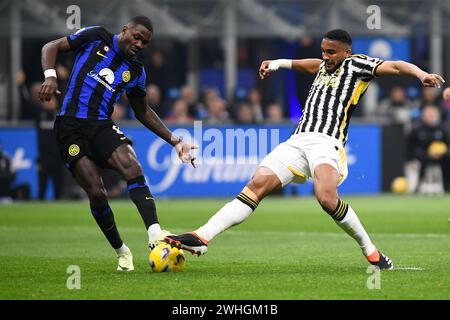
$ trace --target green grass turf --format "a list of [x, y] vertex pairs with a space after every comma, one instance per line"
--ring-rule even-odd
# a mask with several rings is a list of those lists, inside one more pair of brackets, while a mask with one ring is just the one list
[[[380, 196], [345, 198], [357, 212], [375, 244], [393, 259], [399, 270], [381, 271], [381, 289], [369, 290], [367, 286], [367, 264], [356, 243], [335, 225], [312, 198], [267, 198], [246, 222], [227, 231], [212, 242], [208, 254], [200, 258], [186, 253], [187, 264], [185, 273], [156, 274], [150, 271], [147, 263], [146, 234], [138, 213], [130, 201], [111, 202], [122, 237], [132, 250], [135, 258], [135, 271], [131, 273], [117, 273], [115, 256], [90, 215], [87, 202], [37, 203], [17, 204], [0, 206], [0, 299], [450, 299], [450, 197], [412, 197]], [[182, 232], [194, 229], [202, 224], [228, 200], [158, 200], [157, 205], [162, 226], [174, 232]], [[81, 290], [68, 290], [66, 286], [68, 265], [78, 265], [81, 270]]]

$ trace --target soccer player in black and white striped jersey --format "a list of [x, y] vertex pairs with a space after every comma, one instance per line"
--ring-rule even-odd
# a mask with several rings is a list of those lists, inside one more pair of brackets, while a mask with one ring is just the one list
[[286, 141], [275, 148], [262, 162], [249, 182], [236, 199], [228, 203], [220, 210], [203, 226], [193, 232], [180, 235], [166, 237], [166, 242], [197, 254], [205, 254], [209, 241], [228, 228], [244, 221], [256, 208], [261, 200], [273, 190], [293, 182], [303, 182], [308, 178], [313, 178], [315, 195], [321, 206], [347, 234], [356, 240], [368, 262], [382, 269], [393, 269], [393, 263], [390, 258], [381, 253], [371, 241], [353, 209], [338, 196], [337, 188], [347, 177], [347, 165], [344, 147], [347, 140], [347, 135], [351, 114], [373, 78], [386, 75], [407, 75], [417, 77], [426, 86], [438, 87], [444, 81], [441, 76], [425, 72], [413, 64], [402, 61], [384, 61], [379, 59], [352, 53], [352, 41], [350, 36], [345, 30], [332, 30], [325, 34], [322, 41], [322, 59], [311, 59], [291, 60], [283, 59], [263, 61], [259, 71], [262, 79], [280, 68], [287, 68], [302, 72], [316, 75], [308, 96], [299, 125], [292, 136]]

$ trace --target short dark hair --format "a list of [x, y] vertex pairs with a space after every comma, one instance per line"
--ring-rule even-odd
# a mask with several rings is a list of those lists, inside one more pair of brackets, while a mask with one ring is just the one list
[[148, 17], [144, 16], [135, 16], [128, 22], [134, 25], [141, 25], [147, 28], [152, 34], [154, 33], [153, 26], [152, 22], [151, 21]]
[[330, 40], [334, 40], [339, 41], [343, 43], [347, 44], [351, 46], [352, 44], [352, 40], [350, 35], [347, 31], [340, 29], [333, 29], [335, 30], [331, 30], [326, 33], [325, 32], [324, 38], [326, 38]]

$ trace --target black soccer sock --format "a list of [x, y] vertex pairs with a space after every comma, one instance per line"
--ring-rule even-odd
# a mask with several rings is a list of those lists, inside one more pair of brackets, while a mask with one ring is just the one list
[[139, 177], [132, 179], [127, 182], [128, 188], [129, 193], [132, 200], [136, 206], [143, 220], [147, 230], [152, 224], [159, 223], [158, 221], [155, 202], [149, 188], [146, 183], [144, 176], [139, 176]]
[[243, 203], [245, 204], [253, 210], [251, 211], [255, 211], [259, 203], [248, 196], [243, 192], [242, 192], [235, 198], [237, 199]]
[[344, 200], [339, 199], [338, 202], [338, 204], [335, 210], [329, 214], [332, 218], [338, 221], [342, 221], [346, 215], [349, 207], [348, 204], [343, 201]]
[[101, 207], [95, 207], [91, 205], [91, 212], [98, 225], [111, 245], [114, 249], [118, 249], [122, 247], [123, 243], [116, 226], [113, 214], [111, 209], [108, 205]]

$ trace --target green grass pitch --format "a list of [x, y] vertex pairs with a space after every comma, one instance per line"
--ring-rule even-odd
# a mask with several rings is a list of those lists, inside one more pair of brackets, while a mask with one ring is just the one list
[[[394, 260], [397, 270], [380, 272], [380, 289], [368, 289], [367, 282], [372, 273], [367, 273], [368, 265], [355, 242], [349, 237], [323, 212], [313, 198], [282, 198], [272, 197], [265, 200], [246, 222], [229, 230], [212, 241], [208, 254], [202, 257], [193, 256], [186, 252], [187, 264], [185, 272], [159, 274], [151, 272], [147, 262], [146, 233], [139, 215], [131, 201], [111, 202], [122, 237], [135, 255], [135, 271], [131, 273], [116, 272], [116, 257], [90, 215], [87, 202], [33, 203], [0, 206], [0, 299], [249, 299], [253, 300], [280, 299], [450, 299], [450, 197], [377, 196], [373, 197], [343, 197], [355, 210], [377, 246]], [[157, 205], [161, 224], [165, 228], [178, 233], [192, 230], [201, 225], [228, 200], [215, 199], [211, 200], [158, 200]], [[81, 288], [77, 290], [66, 289], [67, 269], [71, 265], [79, 265], [81, 273]]]

